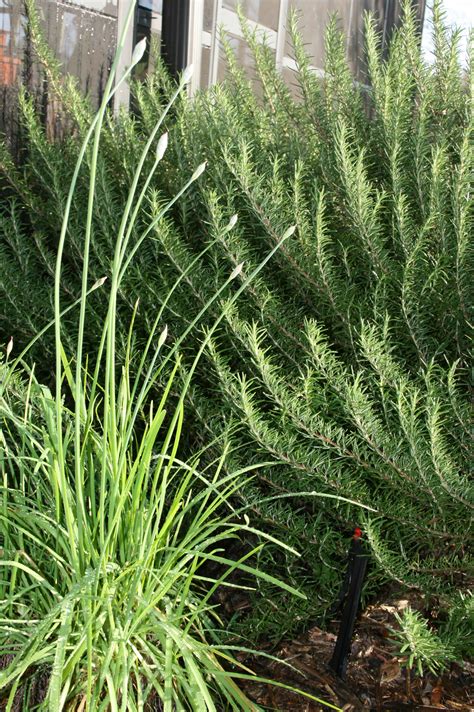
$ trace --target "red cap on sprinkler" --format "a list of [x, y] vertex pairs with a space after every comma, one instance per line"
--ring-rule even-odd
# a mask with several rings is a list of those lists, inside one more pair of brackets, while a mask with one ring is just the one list
[[356, 540], [362, 537], [362, 530], [358, 527], [357, 526], [354, 530], [353, 538]]

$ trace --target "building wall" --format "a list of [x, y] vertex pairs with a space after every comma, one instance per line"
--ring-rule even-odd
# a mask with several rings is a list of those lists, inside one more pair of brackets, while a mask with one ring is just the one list
[[[242, 0], [241, 5], [250, 24], [265, 33], [278, 65], [291, 85], [294, 63], [286, 27], [289, 12], [294, 8], [300, 13], [302, 35], [310, 53], [315, 71], [322, 71], [324, 48], [324, 31], [331, 13], [338, 12], [342, 29], [347, 33], [347, 52], [356, 77], [365, 82], [365, 69], [363, 57], [363, 14], [365, 10], [375, 11], [385, 44], [398, 21], [401, 0]], [[89, 95], [93, 104], [98, 105], [116, 47], [117, 37], [132, 0], [36, 0], [46, 38], [62, 65], [62, 71], [76, 76], [82, 89]], [[0, 132], [4, 133], [14, 153], [18, 152], [20, 137], [17, 104], [18, 88], [21, 82], [35, 95], [51, 134], [56, 133], [59, 113], [51, 100], [44, 74], [35, 58], [34, 49], [27, 33], [24, 0], [0, 0]], [[252, 74], [253, 64], [251, 54], [243, 39], [237, 12], [238, 0], [190, 0], [190, 19], [188, 55], [195, 68], [190, 92], [206, 87], [225, 76], [226, 66], [219, 40], [220, 26], [224, 28], [241, 64]], [[134, 27], [130, 28], [128, 41], [121, 60], [122, 69], [129, 63], [133, 44], [144, 36], [160, 43], [163, 0], [138, 0]], [[151, 67], [152, 55], [148, 51], [138, 70], [138, 76], [145, 76]], [[125, 87], [117, 97], [116, 105], [128, 103], [128, 91]], [[422, 17], [425, 0], [414, 0]]]
[[[289, 12], [294, 9], [299, 13], [302, 36], [312, 60], [315, 71], [321, 71], [324, 63], [324, 36], [327, 23], [333, 12], [338, 14], [341, 28], [347, 36], [347, 54], [356, 77], [361, 81], [365, 81], [365, 68], [363, 48], [363, 19], [365, 11], [374, 11], [385, 47], [393, 29], [399, 23], [401, 0], [245, 0], [241, 3], [244, 14], [253, 26], [265, 33], [268, 45], [274, 50], [276, 63], [290, 82], [294, 63], [286, 29]], [[203, 88], [225, 76], [225, 60], [219, 46], [219, 26], [223, 27], [242, 65], [252, 72], [252, 59], [243, 39], [237, 14], [238, 0], [202, 0], [204, 21], [199, 60], [199, 49], [194, 47], [194, 60], [200, 67], [199, 86]], [[422, 22], [425, 0], [413, 0]]]

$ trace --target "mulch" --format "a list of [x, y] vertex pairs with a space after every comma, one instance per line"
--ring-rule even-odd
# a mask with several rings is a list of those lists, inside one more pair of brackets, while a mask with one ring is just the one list
[[[258, 675], [276, 680], [285, 685], [297, 687], [345, 712], [381, 712], [387, 710], [394, 712], [448, 710], [463, 712], [474, 712], [474, 663], [454, 664], [439, 677], [429, 673], [421, 677], [413, 673], [408, 676], [401, 659], [396, 657], [390, 639], [390, 628], [396, 627], [395, 612], [402, 610], [409, 603], [414, 607], [412, 600], [394, 598], [386, 602], [369, 606], [357, 621], [347, 672], [344, 680], [337, 678], [328, 667], [336, 641], [337, 622], [333, 623], [326, 632], [315, 626], [297, 639], [281, 643], [276, 650], [265, 650], [279, 659], [291, 664], [292, 668], [258, 656], [244, 660]], [[256, 682], [245, 683], [246, 694], [266, 709], [281, 712], [327, 712], [328, 707], [311, 701], [281, 688]]]

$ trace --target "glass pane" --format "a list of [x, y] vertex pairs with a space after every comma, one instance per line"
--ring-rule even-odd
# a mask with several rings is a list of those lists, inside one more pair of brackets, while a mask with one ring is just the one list
[[47, 42], [61, 63], [62, 71], [73, 75], [78, 78], [80, 87], [91, 97], [94, 104], [99, 102], [116, 46], [117, 36], [117, 22], [115, 18], [87, 10], [74, 4], [61, 4], [47, 0], [39, 0], [38, 6]]
[[204, 89], [209, 86], [210, 74], [211, 50], [207, 47], [202, 47], [201, 62], [200, 89]]
[[19, 141], [20, 131], [18, 115], [18, 86], [22, 78], [23, 73], [28, 76], [30, 70], [22, 66], [22, 60], [25, 49], [24, 17], [22, 13], [24, 3], [0, 0], [0, 103], [1, 107], [0, 116], [0, 133], [5, 136], [7, 144], [15, 156], [19, 157], [20, 151]]
[[[100, 101], [117, 42], [117, 0], [82, 0], [78, 2], [61, 3], [54, 0], [37, 0], [36, 4], [46, 42], [60, 62], [62, 73], [70, 73], [78, 79], [79, 86], [89, 97], [93, 105], [97, 106]], [[0, 131], [5, 133], [13, 152], [19, 156], [18, 103], [18, 86], [21, 81], [43, 109], [45, 124], [50, 135], [59, 135], [65, 127], [65, 115], [58, 103], [48, 92], [48, 85], [44, 81], [44, 70], [36, 59], [29, 40], [25, 34], [25, 19], [23, 3], [18, 0], [0, 0], [0, 100], [2, 107], [0, 118]]]
[[77, 5], [89, 9], [93, 11], [100, 12], [117, 18], [118, 6], [118, 0], [68, 0], [69, 4]]
[[[346, 34], [346, 43], [348, 59], [359, 78], [363, 80], [364, 68], [364, 45], [363, 32], [365, 11], [373, 11], [378, 23], [378, 29], [384, 37], [385, 47], [389, 36], [395, 25], [398, 24], [401, 10], [401, 0], [316, 0], [290, 0], [289, 9], [295, 8], [300, 14], [300, 30], [304, 41], [316, 67], [322, 68], [324, 64], [324, 36], [327, 23], [331, 15], [336, 13], [339, 18], [341, 30]], [[292, 56], [292, 50], [287, 36], [285, 50], [285, 54]], [[423, 3], [417, 2], [418, 8]]]
[[77, 43], [79, 26], [78, 18], [77, 14], [65, 10], [63, 17], [63, 21], [61, 29], [60, 38], [59, 52], [66, 60], [66, 61], [71, 59], [77, 47]]
[[259, 23], [271, 29], [278, 30], [278, 25], [280, 1], [276, 0], [223, 0], [223, 6], [228, 9], [236, 11], [239, 4], [241, 5], [244, 15], [251, 20]]
[[[312, 57], [312, 62], [316, 67], [321, 68], [324, 63], [324, 34], [327, 23], [332, 13], [338, 10], [338, 6], [349, 11], [351, 3], [350, 0], [319, 0], [315, 3], [314, 0], [290, 0], [289, 6], [289, 10], [295, 8], [300, 14], [299, 26], [303, 41], [306, 46], [308, 54]], [[293, 56], [291, 45], [288, 36], [285, 49], [285, 54]]]
[[145, 37], [147, 40], [146, 50], [141, 61], [134, 70], [134, 78], [144, 80], [149, 73], [153, 71], [154, 65], [154, 59], [160, 47], [162, 17], [161, 13], [162, 9], [162, 0], [139, 0], [139, 4], [136, 15], [135, 34], [135, 42], [138, 42]]
[[[262, 97], [262, 86], [256, 75], [255, 65], [252, 53], [245, 40], [234, 35], [228, 34], [228, 41], [235, 53], [238, 66], [244, 69], [247, 76], [252, 82], [255, 93], [258, 97]], [[219, 55], [218, 71], [217, 82], [222, 81], [225, 77], [227, 73], [227, 65], [225, 53], [222, 50]], [[274, 50], [270, 50], [274, 58], [276, 59]]]
[[213, 26], [215, 8], [215, 4], [216, 0], [205, 0], [204, 5], [203, 30], [207, 32], [212, 32]]
[[[238, 65], [244, 69], [249, 77], [254, 78], [255, 67], [252, 54], [245, 40], [233, 35], [229, 34], [227, 36], [230, 45], [235, 53]], [[225, 53], [222, 50], [219, 55], [218, 72], [217, 81], [221, 81], [225, 78], [227, 71], [227, 65]]]
[[5, 0], [1, 0], [0, 5], [0, 86], [13, 86], [20, 78], [20, 74], [21, 58], [23, 50], [24, 32], [24, 26], [18, 7], [15, 12]]
[[145, 9], [153, 11], [156, 13], [162, 13], [163, 0], [138, 0], [138, 6]]

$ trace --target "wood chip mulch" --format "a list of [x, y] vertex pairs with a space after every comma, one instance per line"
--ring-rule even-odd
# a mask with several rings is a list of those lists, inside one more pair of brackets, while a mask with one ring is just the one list
[[[283, 643], [277, 649], [264, 651], [293, 666], [294, 670], [282, 664], [260, 657], [244, 660], [257, 674], [306, 691], [345, 712], [382, 712], [388, 710], [395, 712], [449, 710], [460, 712], [474, 712], [474, 664], [465, 661], [462, 665], [454, 664], [439, 677], [428, 673], [421, 678], [413, 672], [408, 678], [401, 659], [394, 656], [394, 648], [390, 641], [390, 627], [396, 627], [394, 613], [409, 604], [407, 600], [400, 599], [368, 607], [357, 622], [345, 680], [338, 679], [328, 667], [336, 639], [337, 622], [327, 631], [314, 627], [299, 639]], [[281, 712], [327, 712], [328, 707], [278, 687], [259, 683], [250, 682], [245, 684], [246, 694], [266, 709]]]

